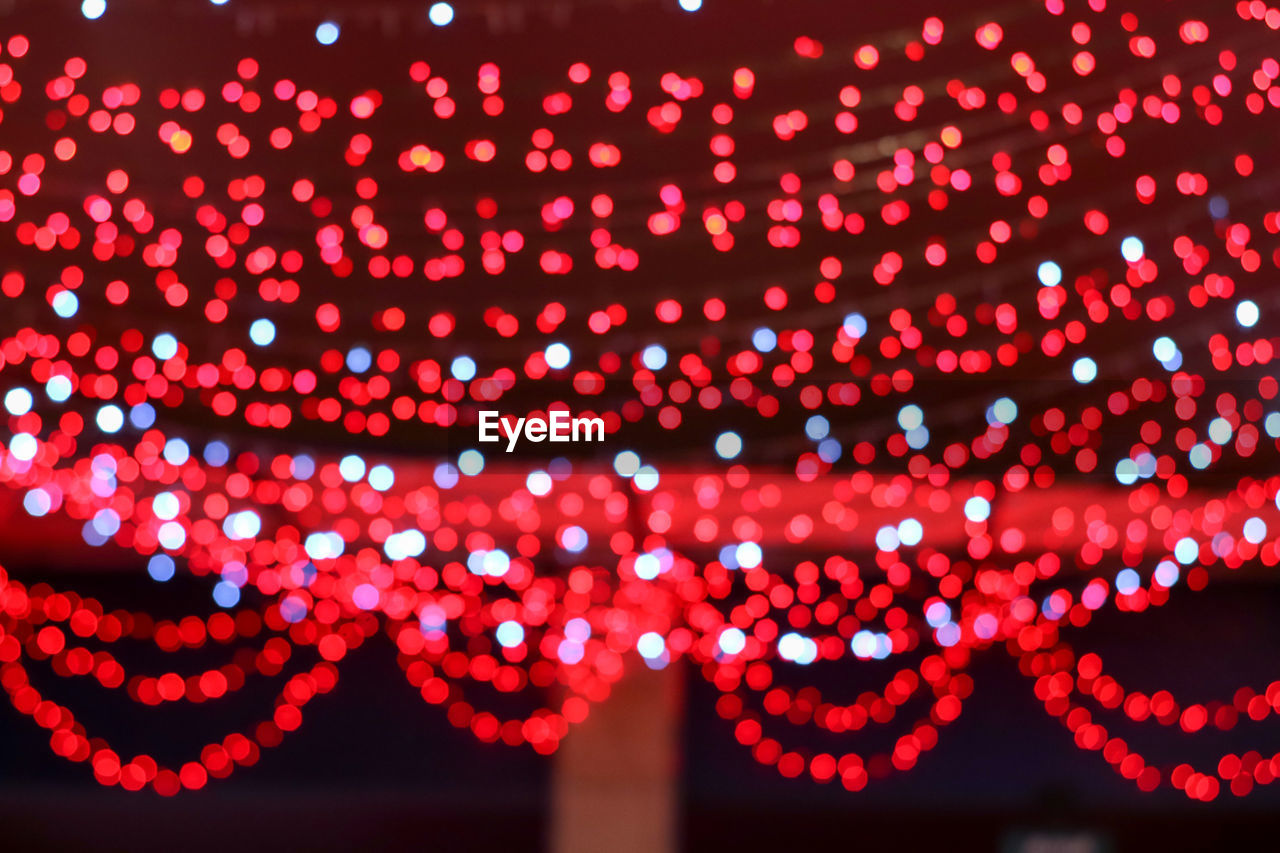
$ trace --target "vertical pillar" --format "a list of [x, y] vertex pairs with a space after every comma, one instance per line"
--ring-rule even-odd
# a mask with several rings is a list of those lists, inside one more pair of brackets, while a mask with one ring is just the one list
[[630, 668], [606, 701], [593, 707], [588, 718], [565, 738], [554, 757], [550, 851], [554, 853], [674, 853], [678, 846], [678, 776], [680, 727], [683, 708], [683, 684], [678, 662], [662, 670], [650, 670], [638, 661], [628, 661]]

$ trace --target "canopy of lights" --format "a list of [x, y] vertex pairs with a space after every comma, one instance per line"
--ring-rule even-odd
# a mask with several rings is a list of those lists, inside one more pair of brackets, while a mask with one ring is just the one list
[[[282, 18], [273, 25], [290, 48], [249, 54], [230, 36], [184, 67], [95, 37], [126, 4], [88, 0], [58, 13], [22, 4], [0, 21], [0, 465], [9, 531], [32, 530], [46, 541], [49, 567], [79, 551], [101, 552], [162, 584], [184, 574], [207, 583], [206, 612], [166, 618], [0, 571], [0, 680], [13, 706], [47, 733], [50, 750], [106, 785], [173, 796], [262, 761], [340, 682], [347, 653], [382, 633], [392, 641], [411, 696], [479, 740], [552, 753], [630, 668], [684, 663], [719, 689], [716, 710], [746, 750], [782, 775], [858, 789], [922, 763], [966, 706], [975, 656], [1007, 655], [1063, 734], [1145, 792], [1169, 785], [1200, 801], [1246, 793], [1280, 774], [1261, 722], [1280, 710], [1280, 679], [1216, 697], [1176, 696], [1156, 683], [1122, 683], [1090, 646], [1089, 623], [1101, 608], [1137, 615], [1238, 573], [1272, 571], [1279, 560], [1277, 337], [1268, 334], [1280, 259], [1277, 148], [1280, 9], [1262, 3], [1029, 2], [948, 4], [861, 32], [855, 22], [796, 32], [761, 17], [750, 51], [654, 52], [633, 67], [600, 46], [512, 65], [449, 3], [423, 4], [424, 37], [399, 42], [357, 21]], [[35, 667], [125, 693], [141, 706], [225, 702], [251, 679], [276, 679], [279, 696], [255, 727], [215, 733], [183, 764], [123, 753], [31, 682]], [[481, 408], [521, 417], [561, 409], [605, 419], [605, 443], [513, 453], [474, 441]], [[1193, 766], [1179, 747], [1240, 725], [1258, 729], [1258, 749]], [[146, 15], [226, 22], [232, 3], [142, 5]], [[717, 12], [711, 0], [652, 5], [676, 33]], [[119, 647], [136, 644], [175, 653], [168, 671], [126, 669]], [[1169, 730], [1159, 750], [1143, 755], [1116, 731], [1135, 724]], [[810, 672], [878, 678], [878, 689], [818, 690]], [[221, 646], [226, 663], [200, 670], [179, 653]], [[498, 693], [528, 703], [521, 716], [494, 712]]]

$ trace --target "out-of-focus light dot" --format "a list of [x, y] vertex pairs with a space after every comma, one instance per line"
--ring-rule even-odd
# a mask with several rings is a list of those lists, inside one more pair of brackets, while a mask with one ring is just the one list
[[216, 604], [224, 608], [229, 608], [234, 606], [239, 602], [241, 594], [240, 588], [233, 583], [224, 580], [219, 582], [214, 586], [213, 593], [213, 598]]
[[95, 418], [98, 428], [102, 431], [108, 433], [115, 433], [123, 427], [124, 421], [123, 411], [113, 403], [100, 407]]
[[616, 455], [613, 463], [615, 471], [622, 477], [633, 477], [639, 469], [640, 465], [640, 457], [634, 452], [629, 450], [620, 452]]
[[871, 631], [866, 629], [862, 629], [855, 633], [851, 640], [851, 650], [855, 656], [861, 659], [868, 659], [872, 657], [876, 650], [877, 642], [875, 634]]
[[1057, 593], [1046, 596], [1042, 602], [1041, 612], [1046, 618], [1057, 620], [1066, 614], [1066, 604], [1063, 598]]
[[897, 420], [900, 427], [904, 430], [913, 430], [923, 424], [923, 411], [919, 406], [912, 404], [903, 407], [898, 413]]
[[929, 439], [929, 432], [927, 428], [922, 425], [906, 431], [905, 438], [907, 445], [912, 449], [918, 450], [927, 446]]
[[1131, 263], [1136, 263], [1142, 259], [1144, 255], [1144, 246], [1141, 240], [1135, 236], [1130, 236], [1123, 239], [1121, 246], [1121, 253], [1124, 259]]
[[956, 645], [959, 641], [961, 637], [961, 631], [958, 625], [952, 621], [939, 627], [935, 633], [935, 639], [938, 644], [943, 647], [950, 647]]
[[1258, 321], [1260, 316], [1260, 312], [1256, 303], [1251, 300], [1244, 300], [1236, 305], [1236, 318], [1238, 323], [1242, 326], [1248, 328], [1253, 327]]
[[151, 347], [153, 355], [158, 359], [165, 361], [177, 355], [178, 349], [178, 341], [172, 334], [166, 333], [162, 333], [154, 339]]
[[[463, 355], [454, 358], [451, 363], [450, 372], [454, 378], [464, 382], [469, 381], [475, 377], [477, 370], [476, 364], [474, 360], [468, 356]], [[567, 354], [567, 346], [565, 349]]]
[[564, 663], [572, 665], [581, 661], [585, 653], [585, 649], [582, 643], [570, 639], [566, 639], [561, 641], [557, 649], [557, 657]]
[[587, 619], [580, 617], [575, 617], [567, 621], [564, 628], [565, 637], [577, 643], [584, 643], [591, 637], [591, 628], [590, 623]]
[[420, 556], [426, 549], [426, 536], [418, 529], [409, 529], [404, 531], [390, 535], [383, 545], [383, 549], [389, 559], [395, 561]]
[[52, 500], [48, 492], [42, 488], [36, 488], [27, 492], [23, 501], [24, 508], [28, 514], [34, 517], [41, 517], [47, 514], [52, 508]]
[[657, 487], [659, 483], [659, 475], [657, 469], [650, 465], [643, 465], [636, 472], [633, 479], [633, 482], [636, 488], [641, 491], [651, 491]]
[[445, 27], [453, 21], [455, 13], [451, 4], [446, 2], [436, 2], [431, 5], [428, 11], [428, 17], [432, 24], [438, 27]]
[[678, 0], [681, 9], [687, 12], [695, 12], [701, 9], [702, 5], [702, 0]]
[[73, 292], [64, 290], [57, 293], [52, 300], [51, 305], [55, 313], [59, 316], [65, 318], [69, 318], [73, 316], [77, 313], [79, 305], [79, 300]]
[[1138, 572], [1131, 568], [1126, 568], [1118, 572], [1115, 581], [1116, 590], [1122, 594], [1129, 595], [1135, 592], [1140, 588], [1141, 580]]
[[765, 327], [761, 327], [756, 329], [752, 336], [752, 342], [754, 347], [760, 352], [765, 353], [770, 352], [777, 346], [777, 335], [771, 330]]
[[464, 451], [459, 455], [458, 462], [458, 469], [463, 475], [470, 476], [475, 476], [479, 474], [483, 471], [485, 464], [484, 456], [478, 451], [474, 449], [469, 449]]
[[731, 459], [736, 457], [741, 453], [743, 445], [742, 439], [737, 433], [730, 431], [726, 431], [717, 437], [715, 443], [715, 450], [718, 456], [723, 459]]
[[316, 40], [323, 45], [331, 45], [336, 42], [340, 34], [340, 28], [336, 23], [329, 21], [324, 21], [316, 29], [315, 34]]
[[951, 608], [945, 602], [939, 601], [935, 601], [926, 608], [925, 614], [927, 623], [932, 627], [938, 628], [950, 621], [951, 615]]
[[352, 601], [355, 606], [362, 610], [369, 610], [373, 609], [377, 606], [379, 599], [379, 593], [377, 587], [369, 583], [363, 583], [356, 586], [352, 593]]
[[975, 634], [981, 639], [991, 639], [995, 634], [999, 627], [999, 621], [996, 616], [990, 613], [980, 613], [973, 621], [973, 629]]
[[759, 544], [755, 542], [747, 541], [739, 544], [736, 549], [735, 554], [736, 561], [741, 568], [749, 569], [757, 567], [761, 564], [763, 557], [762, 549]]
[[165, 582], [173, 578], [176, 570], [176, 567], [173, 559], [165, 554], [155, 554], [150, 558], [147, 568], [148, 573], [153, 580], [160, 582]]
[[70, 398], [73, 388], [71, 381], [68, 377], [61, 375], [56, 375], [49, 378], [45, 386], [45, 393], [52, 400], [56, 402], [63, 402]]
[[[562, 369], [569, 365], [571, 358], [571, 349], [563, 343], [556, 342], [548, 346], [543, 354], [548, 366], [553, 369]], [[455, 378], [466, 380], [462, 377], [457, 375], [457, 371], [455, 368], [454, 372]], [[475, 371], [473, 366], [471, 370], [473, 376]], [[456, 368], [457, 360], [454, 364]]]
[[81, 12], [84, 17], [91, 20], [95, 20], [101, 17], [105, 13], [107, 5], [106, 0], [83, 0], [81, 7]]
[[293, 457], [291, 464], [291, 473], [294, 478], [298, 480], [306, 480], [315, 474], [315, 462], [309, 455], [301, 454]]
[[645, 367], [650, 370], [658, 370], [664, 367], [667, 362], [667, 352], [661, 345], [653, 344], [648, 346], [643, 350], [641, 360]]
[[437, 465], [433, 472], [433, 480], [438, 487], [445, 489], [450, 489], [456, 486], [459, 480], [459, 473], [457, 468], [449, 462], [442, 462]]
[[482, 573], [492, 577], [503, 577], [509, 572], [511, 563], [509, 555], [500, 548], [484, 552], [479, 562]]
[[156, 415], [154, 407], [148, 403], [142, 402], [130, 408], [129, 415], [129, 420], [132, 426], [138, 429], [148, 429], [155, 423]]
[[169, 521], [162, 524], [157, 532], [157, 540], [162, 547], [169, 550], [176, 550], [182, 547], [186, 540], [186, 530], [179, 521]]
[[1261, 543], [1265, 538], [1267, 534], [1267, 526], [1264, 520], [1258, 517], [1251, 517], [1245, 523], [1243, 527], [1243, 535], [1246, 541], [1255, 545]]
[[339, 473], [346, 482], [353, 483], [359, 481], [364, 477], [366, 470], [366, 464], [360, 456], [352, 454], [342, 458], [339, 463]]
[[1129, 458], [1125, 458], [1118, 461], [1115, 468], [1115, 476], [1118, 482], [1124, 485], [1132, 485], [1139, 479], [1139, 472], [1137, 462]]
[[1192, 466], [1198, 470], [1202, 470], [1208, 467], [1212, 462], [1213, 454], [1209, 446], [1203, 443], [1198, 443], [1192, 447], [1188, 453], [1188, 458]]
[[1280, 437], [1280, 413], [1273, 412], [1268, 414], [1264, 421], [1264, 428], [1268, 436], [1274, 438]]
[[1097, 375], [1097, 366], [1095, 361], [1091, 358], [1086, 356], [1078, 359], [1073, 363], [1072, 370], [1072, 374], [1075, 380], [1082, 384], [1087, 384], [1093, 381]]
[[1087, 609], [1096, 610], [1102, 606], [1106, 601], [1107, 593], [1107, 587], [1104, 581], [1096, 580], [1087, 585], [1081, 594], [1081, 602]]
[[746, 636], [743, 631], [735, 627], [731, 627], [724, 630], [720, 635], [718, 639], [718, 645], [721, 651], [728, 655], [734, 655], [738, 654], [744, 650], [746, 645]]
[[813, 415], [807, 421], [805, 427], [805, 433], [811, 440], [818, 441], [828, 436], [830, 429], [830, 425], [828, 419], [821, 415]]
[[1143, 451], [1138, 456], [1135, 462], [1137, 466], [1138, 475], [1143, 478], [1149, 478], [1155, 474], [1157, 469], [1157, 461], [1154, 455], [1149, 452]]
[[1015, 402], [1011, 399], [1007, 397], [1002, 397], [995, 402], [991, 408], [991, 416], [996, 422], [1007, 425], [1012, 423], [1016, 420], [1018, 412], [1018, 408]]
[[1232, 432], [1232, 427], [1230, 422], [1224, 418], [1220, 417], [1216, 417], [1210, 423], [1208, 429], [1208, 435], [1211, 441], [1219, 445], [1225, 445], [1231, 440]]
[[1178, 562], [1184, 565], [1188, 565], [1194, 562], [1198, 559], [1199, 551], [1199, 545], [1192, 537], [1184, 537], [1175, 544], [1174, 555]]
[[244, 564], [238, 561], [232, 561], [225, 564], [220, 573], [223, 580], [232, 583], [238, 587], [243, 587], [248, 581], [248, 569]]
[[800, 664], [810, 664], [816, 659], [817, 647], [814, 641], [795, 632], [788, 632], [779, 638], [777, 646], [779, 656], [785, 660]]
[[270, 344], [274, 341], [276, 334], [275, 324], [271, 320], [264, 318], [259, 318], [251, 324], [249, 333], [251, 341], [258, 346], [266, 346]]
[[118, 469], [116, 461], [110, 454], [104, 452], [94, 456], [91, 461], [91, 471], [94, 479], [112, 479]]
[[571, 525], [562, 532], [560, 539], [561, 546], [566, 550], [573, 553], [579, 553], [587, 547], [588, 541], [588, 536], [586, 532], [582, 527], [575, 525]]
[[190, 452], [189, 447], [183, 439], [178, 438], [174, 438], [167, 441], [163, 451], [163, 455], [166, 461], [175, 466], [184, 464], [190, 457]]
[[9, 413], [16, 416], [25, 414], [31, 410], [33, 403], [33, 395], [25, 388], [18, 387], [9, 390], [6, 394], [4, 400], [4, 406]]
[[225, 5], [230, 0], [209, 0], [213, 5], [218, 6]]
[[180, 502], [177, 496], [170, 492], [159, 492], [153, 499], [152, 509], [157, 518], [167, 521], [176, 518], [180, 510]]
[[1208, 207], [1211, 216], [1215, 219], [1224, 219], [1229, 215], [1230, 207], [1229, 201], [1224, 196], [1216, 195], [1209, 198]]
[[299, 596], [294, 593], [285, 597], [279, 606], [281, 617], [287, 622], [291, 624], [296, 624], [306, 617], [307, 609], [307, 603]]
[[981, 522], [985, 521], [989, 518], [991, 510], [990, 502], [986, 498], [979, 496], [973, 496], [966, 501], [964, 507], [964, 513], [967, 519], [974, 522]]
[[859, 313], [850, 313], [844, 318], [843, 325], [843, 330], [849, 337], [856, 338], [861, 338], [866, 334], [868, 327], [866, 319]]
[[214, 467], [220, 467], [226, 464], [229, 459], [230, 453], [228, 446], [221, 441], [215, 440], [208, 443], [205, 448], [203, 456], [206, 463]]
[[878, 530], [875, 537], [875, 541], [877, 548], [881, 551], [888, 552], [895, 551], [899, 547], [900, 541], [896, 527], [890, 526], [884, 526]]
[[650, 631], [642, 634], [638, 639], [636, 645], [637, 650], [641, 656], [647, 659], [653, 659], [661, 657], [666, 651], [665, 641], [661, 634]]
[[737, 553], [737, 546], [730, 544], [722, 547], [719, 552], [718, 557], [719, 562], [727, 569], [735, 570], [740, 568], [736, 555]]
[[344, 542], [339, 534], [335, 532], [317, 532], [309, 534], [304, 542], [304, 549], [310, 558], [315, 560], [336, 558], [341, 555], [344, 549]]
[[1166, 336], [1162, 336], [1153, 343], [1153, 354], [1157, 360], [1163, 363], [1169, 361], [1177, 354], [1178, 350], [1175, 342], [1170, 338]]
[[647, 580], [652, 580], [658, 577], [661, 572], [661, 563], [657, 555], [646, 553], [638, 556], [635, 561], [634, 568], [635, 573], [640, 579]]
[[349, 370], [355, 373], [362, 373], [368, 370], [372, 364], [372, 356], [368, 349], [364, 347], [353, 347], [348, 353], [346, 359], [346, 364]]
[[495, 630], [495, 636], [500, 645], [506, 648], [514, 648], [524, 643], [525, 631], [524, 627], [519, 621], [507, 620], [500, 623]]
[[419, 614], [419, 625], [421, 633], [429, 639], [439, 639], [444, 637], [444, 630], [447, 625], [447, 615], [439, 605], [429, 604], [423, 607]]
[[254, 510], [243, 510], [228, 515], [223, 523], [223, 532], [231, 539], [248, 539], [256, 537], [261, 530], [261, 519]]
[[378, 465], [369, 470], [368, 481], [371, 487], [378, 491], [384, 492], [391, 488], [394, 483], [395, 479], [394, 471], [387, 465]]
[[553, 483], [551, 476], [545, 471], [538, 470], [529, 474], [526, 480], [526, 487], [531, 494], [541, 497], [546, 495], [551, 491]]
[[1168, 560], [1162, 560], [1157, 566], [1153, 574], [1153, 578], [1156, 583], [1166, 588], [1172, 587], [1177, 581], [1180, 575], [1180, 570], [1176, 563]]
[[1044, 261], [1038, 267], [1037, 272], [1037, 276], [1043, 286], [1048, 287], [1052, 287], [1058, 285], [1062, 279], [1062, 272], [1060, 267], [1056, 262], [1050, 261]]
[[923, 526], [916, 518], [908, 518], [899, 523], [896, 532], [899, 540], [902, 545], [911, 546], [915, 546], [922, 540], [923, 534]]

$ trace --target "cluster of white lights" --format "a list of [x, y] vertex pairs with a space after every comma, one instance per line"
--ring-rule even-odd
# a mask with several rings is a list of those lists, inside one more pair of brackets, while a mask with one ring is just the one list
[[340, 534], [331, 531], [327, 532], [317, 532], [309, 534], [304, 542], [304, 549], [309, 557], [314, 560], [329, 559], [340, 557], [345, 548], [345, 544]]
[[508, 554], [501, 549], [473, 551], [468, 557], [467, 564], [469, 570], [474, 574], [495, 577], [505, 576], [510, 569], [511, 562]]
[[812, 639], [795, 632], [788, 632], [780, 637], [777, 644], [778, 656], [785, 660], [803, 665], [809, 664], [817, 659], [818, 649], [816, 642]]
[[419, 529], [409, 529], [404, 531], [391, 534], [383, 543], [384, 552], [390, 560], [396, 561], [419, 556], [426, 550], [427, 544], [425, 536]]
[[863, 629], [855, 633], [850, 643], [852, 654], [861, 659], [885, 659], [892, 653], [892, 643], [886, 634]]

